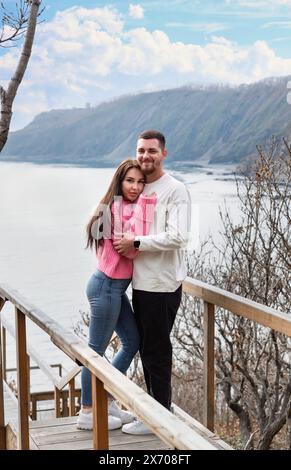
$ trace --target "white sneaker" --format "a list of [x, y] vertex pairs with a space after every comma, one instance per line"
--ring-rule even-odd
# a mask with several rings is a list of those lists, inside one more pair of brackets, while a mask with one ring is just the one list
[[112, 416], [120, 419], [123, 425], [124, 424], [131, 423], [135, 418], [133, 414], [128, 411], [125, 411], [121, 409], [116, 405], [115, 401], [112, 400], [109, 404], [108, 407], [108, 414]]
[[138, 420], [135, 420], [134, 422], [127, 424], [123, 425], [122, 430], [122, 432], [129, 434], [138, 435], [142, 435], [153, 434], [153, 433], [145, 424]]
[[[85, 413], [81, 410], [77, 419], [77, 429], [88, 430], [92, 430], [93, 428], [93, 416], [92, 412], [88, 413]], [[109, 415], [108, 416], [108, 430], [112, 430], [120, 428], [122, 425], [122, 423], [120, 419], [116, 417]]]

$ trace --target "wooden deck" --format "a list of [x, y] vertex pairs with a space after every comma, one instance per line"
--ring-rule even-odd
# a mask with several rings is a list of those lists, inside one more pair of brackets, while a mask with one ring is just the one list
[[[53, 418], [34, 421], [29, 420], [29, 441], [31, 450], [89, 450], [93, 448], [93, 435], [92, 431], [77, 430], [76, 425], [77, 416], [72, 417], [60, 418]], [[122, 433], [121, 429], [109, 432], [109, 450], [168, 450], [172, 448], [166, 444], [154, 434], [138, 436]], [[18, 421], [17, 416], [17, 399], [4, 381], [4, 388], [5, 414], [5, 422], [7, 426], [7, 443], [8, 449], [13, 450], [17, 448]], [[196, 420], [188, 415], [175, 405], [173, 405], [174, 411], [177, 416], [184, 421], [194, 430], [219, 450], [230, 450], [231, 447]]]
[[[77, 430], [76, 425], [77, 417], [62, 418], [47, 420], [30, 422], [30, 438], [34, 441], [35, 445], [38, 450], [89, 450], [93, 448], [93, 440], [92, 431]], [[164, 443], [153, 434], [139, 436], [122, 433], [121, 429], [110, 431], [109, 436], [109, 450], [152, 450], [171, 449], [168, 445]]]
[[[33, 421], [29, 420], [29, 438], [31, 450], [89, 450], [93, 448], [93, 435], [92, 431], [77, 430], [76, 425], [77, 416], [72, 417], [60, 418], [55, 418]], [[154, 434], [137, 436], [123, 433], [120, 429], [109, 432], [109, 450], [168, 450], [172, 448], [166, 444]], [[5, 422], [7, 426], [7, 444], [9, 449], [17, 449], [18, 420], [17, 419], [17, 400], [5, 382], [4, 383], [5, 415]], [[196, 420], [188, 415], [179, 408], [174, 405], [175, 414], [184, 421], [201, 436], [206, 439], [219, 450], [230, 450], [231, 447]]]

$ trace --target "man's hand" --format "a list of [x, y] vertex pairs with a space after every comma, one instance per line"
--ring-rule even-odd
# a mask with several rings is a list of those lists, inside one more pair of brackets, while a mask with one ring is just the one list
[[128, 253], [134, 246], [133, 241], [134, 243], [134, 235], [125, 233], [122, 239], [114, 241], [113, 244], [114, 247], [117, 252], [121, 255], [127, 255]]

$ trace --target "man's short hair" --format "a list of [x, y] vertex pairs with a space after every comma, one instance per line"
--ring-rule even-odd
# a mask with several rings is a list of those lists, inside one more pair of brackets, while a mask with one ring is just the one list
[[143, 132], [138, 136], [138, 139], [157, 139], [159, 142], [161, 149], [164, 150], [166, 144], [166, 140], [164, 135], [160, 132], [156, 130], [147, 130]]

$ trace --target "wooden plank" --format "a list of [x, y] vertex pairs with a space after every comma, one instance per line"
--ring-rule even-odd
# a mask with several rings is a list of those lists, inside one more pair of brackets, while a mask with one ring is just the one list
[[72, 424], [76, 423], [77, 418], [76, 416], [74, 417], [67, 417], [59, 419], [55, 418], [51, 418], [41, 421], [30, 422], [30, 429], [47, 428], [45, 427], [56, 426], [62, 426], [65, 424]]
[[39, 450], [88, 450], [92, 450], [92, 439], [88, 439], [81, 441], [77, 441], [72, 444], [71, 442], [54, 444], [50, 444], [39, 446]]
[[79, 366], [74, 366], [67, 374], [58, 381], [58, 388], [61, 390], [74, 378], [81, 372], [82, 368]]
[[74, 416], [76, 412], [75, 399], [75, 378], [72, 378], [69, 383], [69, 414], [70, 416]]
[[105, 450], [109, 448], [108, 439], [108, 400], [106, 391], [104, 390], [104, 386], [102, 382], [96, 377], [92, 374], [91, 376], [92, 380], [92, 390], [93, 412], [93, 448], [96, 450]]
[[61, 417], [60, 402], [61, 398], [61, 394], [60, 390], [56, 387], [55, 386], [54, 392], [54, 396], [55, 410], [55, 414], [56, 418], [60, 418]]
[[[92, 431], [80, 431], [75, 428], [72, 432], [66, 432], [66, 429], [62, 429], [63, 432], [58, 432], [55, 434], [47, 433], [49, 434], [44, 434], [30, 433], [34, 440], [38, 446], [53, 444], [66, 443], [74, 443], [78, 441], [91, 440], [91, 448], [93, 447], [92, 443], [92, 439], [93, 435]], [[154, 435], [144, 436], [132, 436], [124, 434], [120, 431], [112, 436], [110, 432], [110, 446], [114, 445], [115, 446], [128, 444], [129, 445], [134, 444], [138, 445], [138, 443], [155, 441], [159, 440]]]
[[[32, 346], [28, 344], [27, 347], [28, 354], [49, 379], [50, 379], [54, 386], [56, 386], [61, 389], [64, 385], [63, 386], [61, 381], [61, 388], [59, 385], [60, 379], [57, 373], [47, 362], [43, 360], [37, 352]], [[15, 330], [14, 326], [8, 321], [6, 319], [3, 323], [3, 324], [9, 333], [12, 337], [15, 337]]]
[[155, 440], [157, 441], [151, 441], [150, 443], [146, 442], [139, 443], [137, 444], [133, 444], [129, 446], [127, 444], [115, 446], [110, 447], [110, 450], [131, 450], [169, 450], [174, 448], [169, 447], [161, 441], [159, 440]]
[[32, 394], [30, 398], [31, 400], [31, 419], [33, 420], [37, 420], [37, 401], [35, 396], [33, 395]]
[[[146, 449], [151, 450], [166, 449], [170, 448], [160, 440], [156, 438], [151, 440], [140, 440], [139, 442], [121, 443], [119, 442], [115, 444], [114, 443], [110, 444], [109, 449], [112, 450], [133, 450]], [[39, 450], [92, 450], [92, 439], [85, 439], [83, 440], [78, 440], [65, 442], [49, 443], [38, 445]]]
[[[79, 449], [92, 449], [92, 431], [76, 430], [76, 424], [77, 416], [58, 419], [51, 419], [41, 422], [30, 422], [30, 435], [40, 449], [64, 449], [68, 450]], [[172, 448], [157, 438], [154, 434], [146, 435], [131, 435], [123, 433], [120, 428], [109, 433], [109, 449], [115, 450], [128, 449], [126, 450], [142, 449], [155, 450]], [[174, 412], [179, 418], [184, 420], [200, 434], [211, 441], [218, 451], [222, 449], [229, 450], [233, 449], [222, 440], [196, 420], [183, 411], [182, 409], [174, 405]]]
[[18, 448], [22, 450], [29, 449], [29, 402], [28, 385], [29, 375], [27, 359], [26, 336], [26, 319], [24, 314], [16, 308], [15, 316], [16, 318], [16, 342], [17, 376], [18, 400]]
[[[168, 447], [160, 441], [157, 440], [157, 442], [151, 441], [149, 446], [148, 442], [137, 444], [134, 443], [129, 446], [127, 445], [120, 445], [117, 447], [113, 446], [108, 449], [115, 451], [122, 450], [166, 450], [171, 448]], [[78, 441], [74, 443], [61, 443], [53, 445], [53, 450], [92, 450], [92, 441], [88, 440]], [[39, 446], [39, 450], [52, 450], [51, 444]]]
[[203, 356], [204, 354], [203, 370], [204, 386], [203, 409], [203, 420], [204, 424], [209, 430], [214, 431], [214, 422], [215, 400], [215, 378], [214, 357], [215, 351], [214, 346], [215, 312], [214, 305], [204, 301], [203, 331], [204, 329], [204, 349]]
[[26, 358], [27, 358], [27, 362], [28, 380], [27, 384], [28, 392], [28, 414], [30, 418], [31, 416], [31, 403], [30, 388], [31, 384], [30, 379], [30, 357], [27, 353]]
[[193, 296], [223, 308], [235, 314], [256, 322], [291, 337], [291, 317], [286, 313], [282, 313], [272, 308], [237, 295], [214, 286], [209, 285], [200, 281], [187, 277], [183, 284], [183, 291]]
[[6, 346], [7, 342], [6, 335], [6, 330], [2, 322], [2, 332], [0, 340], [1, 344], [2, 358], [2, 377], [4, 381], [7, 381], [7, 376], [6, 372], [7, 368], [7, 361]]
[[70, 443], [73, 444], [78, 441], [90, 440], [91, 444], [91, 448], [93, 447], [92, 442], [92, 438], [93, 436], [92, 431], [87, 431], [79, 432], [76, 428], [75, 431], [67, 432], [60, 432], [56, 434], [42, 434], [30, 433], [36, 443], [38, 447], [45, 445], [51, 445], [53, 449], [55, 444], [59, 444], [61, 443], [66, 444]]
[[68, 400], [67, 399], [64, 395], [63, 391], [61, 391], [62, 408], [61, 415], [64, 417], [68, 416], [69, 414]]
[[[39, 445], [50, 444], [48, 443], [68, 442], [77, 440], [81, 440], [92, 439], [93, 435], [92, 431], [79, 430], [76, 428], [76, 424], [65, 424], [61, 426], [50, 426], [45, 428], [37, 429], [30, 429], [30, 434], [35, 440]], [[131, 435], [123, 433], [120, 428], [109, 433], [110, 445], [117, 445], [120, 443], [135, 443], [139, 442], [157, 440], [156, 436], [154, 434], [146, 435]]]

